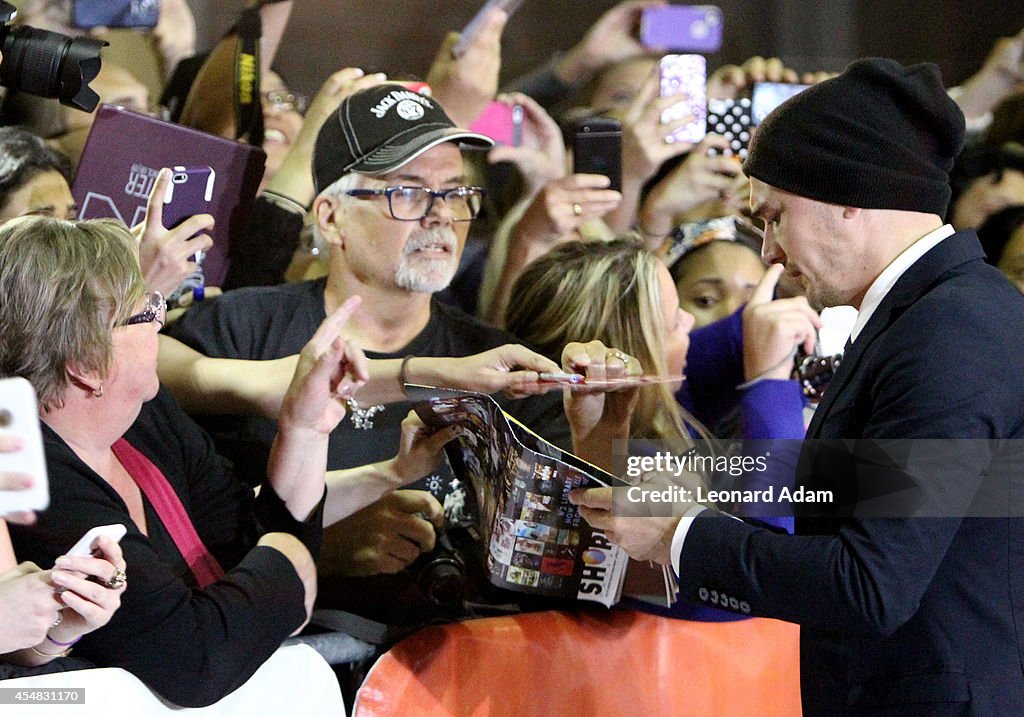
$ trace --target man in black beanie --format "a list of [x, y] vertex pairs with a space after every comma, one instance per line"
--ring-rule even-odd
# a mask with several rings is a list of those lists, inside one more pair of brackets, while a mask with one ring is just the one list
[[[996, 473], [989, 454], [993, 439], [1024, 439], [1024, 363], [1019, 352], [1024, 329], [1024, 298], [990, 265], [973, 231], [956, 232], [942, 221], [950, 195], [948, 172], [963, 143], [964, 117], [946, 93], [935, 65], [903, 66], [891, 60], [868, 59], [792, 98], [771, 113], [759, 129], [743, 169], [750, 178], [752, 210], [765, 223], [764, 260], [782, 264], [816, 308], [849, 303], [860, 310], [847, 351], [808, 428], [809, 439], [864, 439], [854, 445], [910, 447], [896, 474], [854, 463], [826, 462], [819, 441], [805, 442], [798, 486], [830, 486], [854, 497], [869, 483], [891, 493], [894, 479], [911, 479], [917, 510], [900, 509], [893, 501], [872, 513], [861, 502], [848, 511], [797, 510], [796, 535], [781, 535], [695, 505], [683, 519], [657, 518], [659, 527], [612, 516], [608, 492], [586, 491], [579, 496], [584, 516], [639, 558], [654, 558], [675, 568], [682, 599], [801, 624], [801, 684], [805, 715], [1024, 715], [1024, 520], [1004, 503], [978, 510], [976, 488]], [[1020, 505], [1020, 489], [1003, 488], [1002, 499]]]

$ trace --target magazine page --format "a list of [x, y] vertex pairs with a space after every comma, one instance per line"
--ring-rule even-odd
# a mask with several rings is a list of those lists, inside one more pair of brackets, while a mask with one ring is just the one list
[[428, 426], [435, 428], [456, 424], [463, 426], [463, 434], [445, 448], [457, 478], [472, 485], [480, 509], [481, 531], [487, 550], [488, 570], [492, 584], [502, 588], [539, 595], [590, 600], [609, 606], [618, 602], [629, 556], [600, 532], [592, 530], [567, 498], [573, 488], [620, 484], [616, 477], [541, 439], [502, 411], [492, 398], [484, 394], [429, 387], [407, 385], [407, 393], [412, 406]]

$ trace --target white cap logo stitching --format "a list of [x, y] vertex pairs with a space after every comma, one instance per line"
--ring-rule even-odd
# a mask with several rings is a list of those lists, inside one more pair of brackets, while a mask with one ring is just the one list
[[397, 114], [407, 120], [416, 120], [424, 116], [424, 107], [433, 108], [431, 102], [422, 95], [406, 90], [391, 91], [374, 106], [370, 108], [370, 112], [377, 118], [383, 118], [391, 107], [397, 106]]
[[417, 120], [423, 117], [424, 113], [423, 107], [419, 104], [411, 100], [402, 100], [396, 107], [397, 114], [404, 119], [411, 121]]

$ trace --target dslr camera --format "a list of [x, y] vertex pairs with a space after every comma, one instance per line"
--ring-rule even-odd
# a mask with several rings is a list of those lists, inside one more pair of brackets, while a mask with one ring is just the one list
[[100, 50], [109, 43], [83, 37], [71, 38], [62, 34], [25, 26], [12, 27], [18, 9], [10, 3], [0, 1], [0, 47], [3, 57], [0, 67], [0, 85], [11, 89], [46, 98], [56, 98], [63, 104], [87, 112], [93, 111], [100, 100], [98, 96], [88, 84], [95, 79], [101, 68]]
[[457, 610], [461, 608], [466, 595], [467, 571], [466, 559], [462, 555], [465, 542], [473, 539], [467, 535], [463, 535], [466, 529], [453, 526], [437, 531], [435, 547], [432, 551], [421, 556], [414, 565], [417, 585], [434, 606], [451, 610]]

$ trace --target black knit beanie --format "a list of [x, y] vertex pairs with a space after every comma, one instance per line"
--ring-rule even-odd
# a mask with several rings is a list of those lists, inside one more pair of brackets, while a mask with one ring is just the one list
[[757, 128], [743, 172], [776, 188], [815, 200], [847, 206], [924, 212], [944, 216], [950, 198], [949, 171], [963, 146], [965, 130], [964, 116], [943, 86], [937, 65], [926, 63], [905, 67], [893, 60], [873, 58], [854, 61], [840, 75], [817, 84], [780, 105]]

